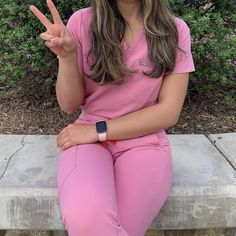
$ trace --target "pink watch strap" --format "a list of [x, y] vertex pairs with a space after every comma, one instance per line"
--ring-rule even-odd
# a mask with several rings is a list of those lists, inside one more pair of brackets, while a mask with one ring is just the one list
[[102, 133], [98, 134], [99, 140], [99, 141], [103, 142], [101, 141], [106, 141], [107, 137], [107, 133], [105, 132], [106, 133]]

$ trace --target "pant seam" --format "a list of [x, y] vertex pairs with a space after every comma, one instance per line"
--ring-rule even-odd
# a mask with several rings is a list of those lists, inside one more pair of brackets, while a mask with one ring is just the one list
[[[113, 210], [115, 210], [115, 197], [113, 194]], [[119, 236], [119, 228], [117, 228], [116, 232], [117, 236]], [[115, 212], [117, 213], [117, 217], [118, 216], [118, 212]], [[116, 189], [115, 191], [115, 196], [116, 194]], [[117, 211], [118, 211], [118, 207], [117, 206]], [[112, 220], [114, 220], [113, 218]], [[112, 223], [113, 223], [113, 222], [112, 221]]]
[[75, 151], [75, 159], [74, 168], [67, 174], [62, 183], [59, 190], [59, 199], [61, 199], [61, 195], [62, 189], [64, 185], [65, 182], [72, 173], [76, 168], [77, 153], [77, 146], [76, 144]]

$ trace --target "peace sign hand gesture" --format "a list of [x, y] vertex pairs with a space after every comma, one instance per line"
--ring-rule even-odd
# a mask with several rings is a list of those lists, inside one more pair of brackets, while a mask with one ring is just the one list
[[66, 57], [71, 54], [76, 53], [76, 43], [71, 34], [64, 24], [63, 23], [61, 18], [54, 4], [51, 0], [47, 0], [47, 4], [53, 17], [54, 24], [53, 22], [53, 24], [48, 20], [46, 16], [39, 11], [38, 8], [32, 5], [31, 4], [30, 9], [33, 13], [40, 21], [46, 28], [48, 30], [45, 32], [40, 34], [40, 38], [44, 40], [47, 47], [58, 56], [62, 57]]

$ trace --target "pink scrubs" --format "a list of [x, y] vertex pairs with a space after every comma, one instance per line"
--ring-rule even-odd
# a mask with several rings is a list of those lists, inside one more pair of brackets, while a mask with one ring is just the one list
[[[70, 236], [143, 236], [163, 206], [171, 189], [172, 177], [172, 156], [170, 144], [164, 128], [157, 132], [133, 139], [119, 140], [115, 143], [108, 143], [108, 147], [103, 147], [99, 142], [88, 144], [77, 145], [60, 152], [57, 168], [57, 178], [58, 196], [63, 223]], [[84, 77], [86, 97], [82, 105], [82, 111], [75, 123], [90, 124], [100, 120], [105, 120], [121, 116], [157, 103], [158, 96], [163, 78], [151, 78], [143, 74], [152, 68], [148, 55], [148, 50], [144, 29], [142, 29], [130, 48], [122, 41], [125, 62], [128, 67], [138, 70], [133, 74], [126, 77], [124, 83], [120, 85], [99, 85]], [[85, 74], [90, 74], [87, 56], [90, 47], [89, 30], [92, 14], [91, 8], [85, 8], [75, 12], [68, 21], [67, 26], [78, 44], [78, 66]], [[182, 19], [175, 17], [175, 21], [177, 25], [179, 34], [179, 46], [187, 53], [183, 54], [178, 50], [176, 65], [173, 73], [186, 73], [195, 71], [191, 50], [191, 40], [189, 27]]]

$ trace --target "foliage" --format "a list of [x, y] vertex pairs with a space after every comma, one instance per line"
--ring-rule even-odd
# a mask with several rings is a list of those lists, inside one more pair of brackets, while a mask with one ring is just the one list
[[[45, 47], [43, 42], [39, 36], [40, 33], [46, 31], [46, 30], [39, 20], [33, 15], [29, 9], [29, 6], [33, 4], [39, 8], [48, 18], [52, 20], [50, 12], [46, 5], [46, 1], [36, 0], [1, 0], [0, 3], [0, 46], [1, 44], [0, 53], [0, 81], [8, 85], [13, 85], [18, 81], [25, 80], [28, 84], [30, 83], [35, 84], [36, 83], [50, 87], [55, 80], [57, 72], [57, 61], [54, 54], [49, 49]], [[86, 1], [81, 1], [73, 0], [69, 1], [53, 0], [58, 9], [62, 18], [65, 22], [73, 12], [86, 5]]]
[[[235, 35], [236, 17], [235, 0], [200, 0], [196, 1], [190, 0], [170, 0], [171, 6], [175, 14], [185, 20], [190, 27], [192, 39], [192, 51], [196, 68], [196, 72], [191, 75], [191, 81], [201, 81], [201, 88], [205, 91], [209, 91], [215, 83], [220, 85], [229, 84], [235, 84], [236, 78], [236, 39]], [[44, 45], [42, 41], [39, 37], [40, 33], [45, 31], [44, 27], [28, 9], [31, 4], [35, 5], [51, 19], [50, 13], [46, 5], [46, 1], [36, 0], [0, 0], [0, 46], [0, 82], [10, 85], [14, 85], [18, 81], [26, 80], [26, 81], [50, 87], [55, 82], [57, 73], [57, 62], [56, 58]], [[73, 0], [69, 1], [65, 0], [53, 0], [66, 24], [66, 21], [73, 12], [89, 4], [86, 0]]]
[[236, 7], [234, 0], [200, 0], [196, 1], [190, 0], [170, 0], [174, 13], [186, 21], [190, 28], [192, 40], [192, 51], [196, 68], [196, 72], [192, 75], [198, 80], [201, 80], [203, 89], [207, 91], [211, 89], [214, 84], [224, 85], [235, 84], [236, 80], [236, 39], [235, 35], [236, 21]]

